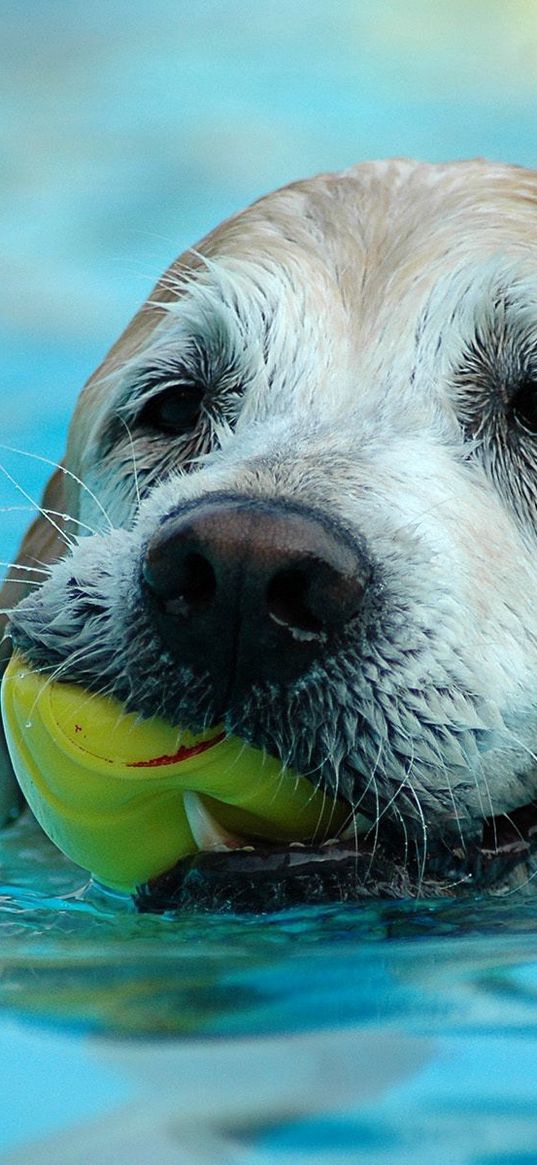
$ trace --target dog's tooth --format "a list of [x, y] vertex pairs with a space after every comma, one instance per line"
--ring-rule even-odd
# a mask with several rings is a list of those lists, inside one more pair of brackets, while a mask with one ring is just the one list
[[194, 840], [200, 850], [231, 850], [239, 848], [243, 845], [243, 840], [238, 838], [231, 834], [220, 824], [214, 818], [197, 793], [187, 790], [184, 794], [184, 808]]

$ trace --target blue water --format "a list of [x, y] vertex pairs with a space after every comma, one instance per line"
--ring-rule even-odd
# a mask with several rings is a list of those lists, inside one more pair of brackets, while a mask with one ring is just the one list
[[[29, 820], [21, 820], [0, 841], [0, 1158], [15, 1165], [114, 1163], [176, 1165], [361, 1162], [380, 1165], [537, 1165], [537, 898], [387, 903], [300, 910], [267, 917], [158, 917], [135, 914], [128, 901], [101, 893], [47, 842]], [[2, 5], [0, 138], [7, 163], [0, 174], [2, 278], [0, 444], [53, 460], [60, 457], [76, 392], [169, 261], [222, 218], [281, 183], [321, 169], [340, 168], [363, 158], [402, 154], [435, 160], [476, 155], [535, 165], [537, 10], [525, 0], [462, 0], [433, 5], [427, 0], [261, 0], [153, 0], [6, 2]], [[11, 559], [50, 467], [4, 448], [0, 454], [0, 559]]]
[[[128, 902], [88, 887], [86, 878], [40, 837], [36, 826], [25, 820], [4, 836], [1, 898], [0, 1056], [3, 1068], [1, 1141], [23, 1147], [34, 1137], [54, 1146], [54, 1160], [76, 1161], [89, 1119], [98, 1161], [112, 1134], [128, 1144], [129, 1113], [143, 1102], [145, 1115], [135, 1160], [146, 1161], [174, 1112], [176, 1153], [194, 1110], [204, 1115], [185, 1160], [196, 1161], [208, 1124], [215, 1139], [214, 1161], [293, 1161], [428, 1162], [530, 1163], [537, 1140], [537, 903], [520, 899], [376, 904], [297, 909], [281, 915], [168, 917], [135, 914]], [[32, 1145], [32, 1161], [49, 1160], [45, 1153]], [[53, 1139], [61, 1128], [65, 1142]]]

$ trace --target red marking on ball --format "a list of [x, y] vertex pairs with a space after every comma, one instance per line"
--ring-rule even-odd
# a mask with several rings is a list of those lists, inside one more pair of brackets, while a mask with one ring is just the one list
[[175, 754], [171, 755], [166, 754], [151, 759], [132, 762], [128, 762], [127, 767], [157, 767], [181, 762], [200, 754], [216, 745], [220, 743], [225, 739], [226, 733], [222, 732], [215, 737], [208, 741], [198, 743], [190, 747], [181, 746]]

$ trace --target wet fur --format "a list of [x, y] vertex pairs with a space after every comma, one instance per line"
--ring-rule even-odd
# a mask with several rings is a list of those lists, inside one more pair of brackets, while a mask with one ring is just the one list
[[[26, 540], [20, 562], [30, 564], [39, 539], [49, 538], [44, 557], [55, 562], [48, 580], [28, 594], [11, 614], [10, 637], [40, 668], [114, 694], [144, 715], [159, 714], [197, 728], [211, 722], [215, 711], [208, 679], [178, 669], [159, 641], [143, 603], [140, 569], [146, 543], [166, 516], [209, 494], [298, 502], [367, 545], [373, 572], [360, 617], [337, 648], [294, 685], [254, 689], [251, 701], [225, 709], [225, 727], [347, 797], [372, 823], [372, 837], [423, 863], [440, 850], [468, 846], [480, 833], [484, 818], [513, 810], [537, 797], [537, 529], [537, 437], [523, 431], [510, 406], [521, 384], [537, 376], [537, 177], [528, 171], [476, 162], [437, 167], [398, 161], [357, 166], [341, 175], [327, 175], [278, 191], [233, 219], [176, 262], [82, 393], [70, 432], [65, 474], [54, 476], [55, 511], [72, 515], [72, 523], [56, 517], [52, 534], [42, 517]], [[196, 431], [175, 440], [147, 431], [139, 420], [146, 406], [174, 377], [204, 382], [206, 405]]]

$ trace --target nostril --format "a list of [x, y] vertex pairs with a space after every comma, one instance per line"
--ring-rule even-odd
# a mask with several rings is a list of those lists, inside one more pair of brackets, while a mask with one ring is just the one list
[[208, 605], [214, 597], [217, 585], [214, 570], [208, 559], [198, 553], [192, 553], [185, 556], [181, 593], [187, 603], [198, 606], [203, 605]]
[[272, 578], [267, 588], [266, 596], [267, 606], [270, 618], [276, 623], [297, 632], [301, 632], [308, 638], [320, 635], [323, 629], [322, 621], [313, 611], [308, 603], [309, 580], [305, 572], [300, 569], [287, 569], [279, 572]]
[[216, 578], [212, 565], [204, 555], [195, 552], [185, 553], [182, 558], [159, 563], [157, 570], [151, 562], [146, 562], [143, 574], [148, 585], [160, 602], [161, 609], [167, 614], [187, 616], [200, 614], [208, 608], [214, 599], [217, 588]]
[[167, 651], [197, 678], [208, 678], [208, 693], [220, 715], [230, 702], [263, 682], [292, 683], [328, 651], [334, 652], [367, 616], [372, 567], [365, 544], [297, 504], [220, 496], [193, 503], [164, 520], [147, 544], [142, 570], [146, 612]]
[[288, 629], [297, 639], [318, 640], [334, 633], [342, 632], [362, 612], [364, 595], [369, 579], [369, 570], [366, 563], [338, 561], [338, 555], [332, 555], [332, 562], [325, 558], [308, 557], [295, 565], [277, 571], [269, 581], [265, 592], [269, 618], [275, 623]]
[[175, 602], [180, 604], [180, 613], [191, 615], [199, 614], [209, 606], [213, 600], [216, 593], [217, 585], [215, 574], [210, 562], [202, 555], [198, 553], [191, 553], [186, 555], [181, 565], [181, 569], [176, 580], [176, 594], [171, 596], [164, 608], [171, 614], [170, 606]]

